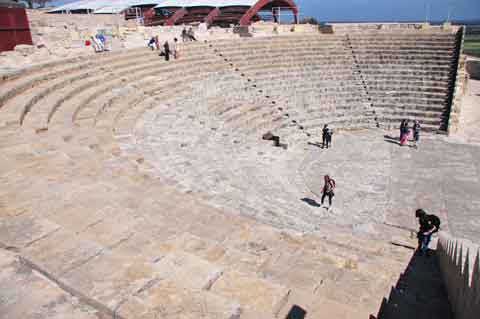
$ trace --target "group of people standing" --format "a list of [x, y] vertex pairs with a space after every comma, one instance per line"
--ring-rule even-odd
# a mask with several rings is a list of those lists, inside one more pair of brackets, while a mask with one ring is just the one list
[[[168, 61], [170, 60], [170, 55], [173, 55], [174, 59], [178, 59], [180, 57], [180, 53], [178, 47], [178, 40], [176, 37], [171, 41], [166, 40], [161, 46], [158, 36], [152, 36], [147, 45], [153, 51], [155, 50], [160, 51], [159, 56], [165, 57], [165, 60]], [[193, 29], [190, 27], [189, 29], [183, 28], [181, 36], [183, 42], [192, 41], [197, 41]]]
[[414, 147], [417, 148], [420, 141], [420, 136], [421, 126], [418, 120], [415, 120], [411, 128], [408, 120], [405, 119], [401, 121], [400, 128], [400, 144], [401, 146], [405, 145], [408, 141], [410, 134], [413, 133], [414, 143]]
[[184, 42], [193, 41], [197, 41], [197, 40], [194, 33], [193, 29], [190, 27], [188, 30], [188, 32], [186, 28], [183, 28], [182, 33], [182, 41]]
[[158, 37], [159, 36], [154, 36], [149, 41], [147, 46], [151, 48], [153, 52], [155, 50], [160, 51], [159, 56], [164, 56], [166, 61], [170, 61], [170, 55], [174, 55], [172, 56], [176, 59], [180, 58], [179, 57], [178, 42], [178, 38], [174, 38], [173, 41], [169, 42], [168, 40], [163, 43], [162, 47], [160, 47], [160, 43]]

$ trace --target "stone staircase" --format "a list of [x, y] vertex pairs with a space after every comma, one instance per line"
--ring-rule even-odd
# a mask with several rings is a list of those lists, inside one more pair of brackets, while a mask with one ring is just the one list
[[[32, 271], [36, 271], [95, 311], [119, 318], [152, 318], [156, 315], [167, 317], [181, 313], [183, 317], [232, 318], [275, 318], [288, 311], [292, 304], [303, 305], [313, 318], [326, 311], [341, 318], [350, 318], [361, 311], [364, 315], [375, 310], [377, 299], [386, 289], [403, 259], [403, 252], [379, 241], [377, 245], [367, 238], [346, 236], [327, 236], [300, 234], [263, 225], [246, 218], [229, 215], [198, 202], [195, 196], [184, 194], [140, 174], [119, 158], [115, 164], [95, 147], [54, 150], [41, 154], [46, 145], [30, 145], [31, 158], [25, 148], [4, 150], [9, 158], [17, 158], [16, 168], [22, 168], [18, 176], [8, 175], [8, 191], [2, 195], [2, 201], [8, 209], [4, 211], [0, 225], [0, 241], [17, 252], [18, 259]], [[15, 319], [23, 308], [24, 299], [19, 299], [3, 312]], [[335, 299], [351, 306], [341, 305]], [[80, 318], [89, 318], [82, 312]]]
[[401, 275], [395, 287], [393, 286], [387, 301], [385, 298], [377, 318], [382, 319], [409, 318], [439, 318], [450, 319], [454, 318], [451, 307], [449, 303], [436, 252], [432, 251], [430, 257], [413, 255], [411, 260], [405, 271]]

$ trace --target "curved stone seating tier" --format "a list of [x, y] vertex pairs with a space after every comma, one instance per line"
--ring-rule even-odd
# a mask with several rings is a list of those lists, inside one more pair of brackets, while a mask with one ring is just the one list
[[57, 62], [47, 63], [23, 70], [16, 71], [15, 76], [1, 83], [4, 90], [0, 96], [0, 107], [4, 105], [8, 99], [12, 98], [16, 95], [34, 86], [43, 82], [49, 81], [63, 75], [91, 68], [101, 67], [107, 64], [124, 59], [134, 59], [142, 56], [146, 54], [144, 49], [140, 50], [136, 49], [114, 54], [107, 53], [93, 56], [81, 57], [73, 59], [61, 60]]
[[[44, 88], [40, 86], [32, 90], [29, 94], [25, 94], [24, 98], [33, 95], [33, 97], [27, 105], [29, 109], [35, 111], [38, 116], [28, 118], [35, 118], [36, 124], [43, 128], [49, 122], [56, 111], [66, 102], [76, 103], [81, 102], [87, 103], [97, 96], [100, 96], [116, 86], [121, 87], [126, 83], [136, 78], [158, 73], [163, 71], [167, 72], [174, 70], [171, 64], [164, 63], [163, 59], [151, 53], [143, 59], [136, 59], [135, 63], [129, 63], [121, 65], [112, 65], [103, 69], [102, 72], [86, 72], [72, 78], [63, 79], [59, 79], [58, 83], [51, 83], [50, 87]], [[198, 65], [198, 59], [207, 58], [210, 56], [198, 55], [192, 60], [187, 59], [181, 60], [188, 65]], [[34, 108], [33, 105], [46, 96], [50, 99], [48, 103], [43, 103], [42, 107]], [[86, 100], [75, 101], [71, 101], [80, 94]], [[206, 65], [208, 65], [208, 60], [204, 60]], [[82, 79], [82, 82], [78, 82], [77, 79]], [[78, 86], [72, 85], [74, 81]], [[110, 70], [109, 73], [104, 71]], [[163, 70], [162, 68], [168, 67]], [[48, 95], [51, 91], [52, 94]]]
[[[69, 85], [55, 91], [40, 101], [36, 101], [35, 105], [30, 106], [28, 110], [28, 115], [26, 119], [22, 118], [23, 126], [37, 128], [45, 128], [51, 120], [55, 113], [71, 100], [78, 98], [82, 98], [83, 93], [93, 91], [90, 96], [87, 96], [85, 102], [90, 100], [108, 90], [107, 84], [115, 81], [122, 77], [128, 77], [137, 72], [141, 72], [165, 63], [159, 61], [158, 57], [152, 56], [147, 60], [143, 61], [137, 61], [133, 64], [129, 63], [126, 68], [122, 66], [110, 69], [100, 73], [96, 72], [92, 74], [76, 85]], [[82, 100], [74, 102], [83, 102]], [[119, 84], [122, 82], [120, 79]]]
[[[196, 76], [196, 72], [204, 71], [208, 69], [212, 70], [216, 69], [215, 60], [207, 57], [202, 60], [201, 66], [198, 62], [198, 58], [191, 59], [187, 58], [183, 59], [180, 63], [166, 63], [163, 61], [156, 62], [147, 67], [140, 68], [137, 72], [130, 72], [119, 78], [99, 86], [91, 86], [84, 92], [75, 91], [77, 94], [82, 93], [74, 100], [71, 99], [71, 107], [61, 107], [59, 117], [63, 120], [75, 121], [80, 118], [84, 120], [89, 118], [93, 120], [97, 113], [101, 111], [103, 112], [107, 111], [106, 102], [99, 102], [99, 99], [104, 99], [112, 95], [122, 95], [126, 93], [121, 91], [125, 90], [132, 94], [134, 89], [141, 90], [145, 87], [152, 87], [154, 83], [160, 82], [165, 89], [169, 89], [170, 77], [166, 74], [170, 74], [172, 79], [183, 77], [185, 81], [189, 81], [191, 77]], [[138, 85], [133, 87], [137, 81], [142, 81], [143, 85]], [[191, 72], [185, 73], [184, 68], [189, 68]], [[144, 79], [148, 79], [148, 81], [143, 81]], [[80, 99], [83, 95], [84, 99]]]
[[[417, 69], [421, 71], [443, 71], [448, 72], [449, 70], [448, 66], [440, 64], [430, 64], [426, 61], [426, 63], [420, 64], [423, 61], [416, 61], [394, 60], [390, 61], [374, 60], [376, 61], [363, 62], [359, 62], [358, 66], [367, 69], [383, 69], [391, 67], [394, 69], [409, 70], [409, 69], [413, 70]], [[284, 59], [274, 62], [274, 64], [284, 67], [307, 66], [311, 65], [313, 67], [321, 64], [313, 55], [311, 58], [299, 61], [295, 61], [294, 59]], [[275, 67], [270, 59], [270, 65], [267, 58], [253, 61], [238, 62], [240, 63], [234, 65], [240, 69], [238, 70], [246, 71], [254, 69], [257, 64], [259, 68], [265, 66]], [[335, 68], [338, 65], [343, 65], [342, 61], [347, 63], [354, 59], [345, 58], [345, 59], [336, 60], [336, 62], [329, 65], [321, 65], [326, 70]], [[347, 64], [345, 68], [349, 67]]]
[[[99, 68], [92, 68], [87, 65], [75, 72], [60, 72], [58, 76], [48, 81], [45, 81], [34, 86], [24, 89], [16, 94], [22, 94], [11, 103], [13, 107], [9, 107], [9, 102], [3, 107], [8, 112], [20, 112], [18, 119], [23, 120], [23, 118], [33, 107], [37, 102], [49, 94], [74, 83], [82, 82], [86, 79], [95, 75], [101, 74], [109, 70], [117, 70], [134, 66], [136, 65], [131, 62], [136, 61], [140, 64], [145, 61], [144, 68], [152, 59], [152, 54], [142, 55], [135, 54], [134, 56], [130, 56], [125, 59], [119, 59], [119, 60], [106, 65], [99, 65]], [[23, 105], [23, 109], [17, 111], [13, 105], [19, 105]], [[17, 102], [20, 98], [25, 102], [19, 103]]]
[[441, 59], [450, 58], [453, 50], [441, 50], [437, 48], [433, 48], [431, 47], [413, 50], [406, 50], [399, 47], [385, 48], [379, 48], [368, 46], [363, 46], [359, 48], [361, 49], [355, 48], [353, 52], [356, 56], [367, 56], [371, 57], [382, 56], [397, 56], [402, 57], [408, 59], [414, 59], [417, 57], [421, 57], [433, 59]]
[[[19, 118], [26, 126], [38, 129], [45, 127], [57, 117], [59, 123], [83, 122], [94, 126], [98, 119], [105, 118], [110, 111], [117, 112], [116, 104], [122, 104], [123, 96], [122, 89], [126, 84], [131, 95], [147, 82], [146, 77], [155, 83], [153, 90], [142, 90], [140, 96], [156, 95], [157, 91], [168, 90], [181, 82], [168, 79], [158, 74], [163, 72], [182, 77], [198, 86], [203, 76], [218, 77], [216, 88], [228, 99], [216, 101], [214, 114], [221, 117], [226, 124], [241, 129], [241, 125], [274, 127], [279, 125], [281, 116], [294, 114], [302, 119], [301, 113], [313, 115], [316, 107], [341, 107], [347, 102], [362, 105], [374, 103], [375, 110], [386, 110], [388, 104], [401, 105], [400, 110], [390, 106], [390, 113], [432, 115], [440, 112], [409, 112], [406, 106], [418, 103], [422, 105], [438, 105], [444, 102], [449, 70], [448, 47], [452, 47], [452, 36], [422, 34], [418, 36], [386, 34], [360, 37], [332, 36], [315, 36], [256, 38], [239, 41], [222, 40], [182, 47], [183, 62], [174, 61], [167, 67], [155, 56], [146, 51], [124, 52], [118, 55], [116, 62], [113, 54], [101, 58], [96, 65], [105, 64], [100, 75], [73, 64], [70, 68], [57, 66], [59, 71], [47, 73], [51, 80], [43, 84], [33, 81], [35, 87], [23, 89], [24, 108]], [[197, 76], [174, 71], [178, 67], [193, 68], [197, 60], [204, 60], [204, 65], [212, 65], [209, 69], [199, 68], [190, 73], [200, 72]], [[236, 97], [240, 100], [237, 107], [230, 105], [222, 109], [222, 104]], [[21, 77], [8, 81], [10, 85], [22, 82]], [[355, 92], [357, 99], [347, 99], [348, 92]], [[67, 77], [60, 76], [66, 69], [71, 71]], [[352, 53], [349, 44], [360, 47]], [[214, 71], [219, 68], [224, 72], [221, 76]], [[228, 77], [228, 68], [231, 68], [232, 75]], [[16, 117], [7, 116], [9, 122]], [[135, 58], [135, 65], [128, 64]], [[427, 46], [427, 50], [423, 51], [421, 46]], [[375, 52], [383, 48], [385, 52]]]
[[66, 65], [68, 69], [77, 66], [81, 65], [85, 65], [85, 62], [96, 62], [104, 60], [104, 59], [117, 58], [123, 55], [136, 54], [140, 53], [144, 51], [143, 47], [142, 49], [131, 49], [125, 50], [118, 52], [103, 52], [95, 55], [79, 56], [71, 58], [55, 60], [50, 62], [33, 65], [26, 68], [21, 68], [11, 71], [0, 78], [0, 83], [5, 84], [8, 82], [24, 77], [29, 76], [47, 71], [47, 72], [57, 68], [64, 69]]
[[[452, 57], [455, 44], [455, 36], [447, 33], [423, 34], [413, 34], [377, 34], [357, 36], [302, 37], [300, 41], [288, 43], [288, 39], [280, 37], [261, 41], [257, 39], [247, 39], [237, 46], [232, 45], [225, 41], [212, 42], [213, 50], [231, 64], [255, 86], [261, 88], [274, 99], [286, 105], [289, 110], [297, 107], [296, 103], [288, 102], [292, 96], [309, 95], [311, 91], [320, 91], [329, 79], [335, 85], [349, 87], [346, 80], [357, 84], [364, 83], [364, 92], [356, 102], [362, 104], [371, 103], [375, 112], [383, 112], [383, 115], [376, 114], [376, 120], [389, 122], [388, 116], [415, 116], [424, 121], [427, 126], [440, 121], [442, 112], [441, 108], [445, 108]], [[323, 95], [339, 96], [339, 91], [335, 90], [331, 92], [324, 91]], [[313, 94], [312, 100], [316, 99], [321, 103], [323, 94]], [[316, 77], [309, 73], [309, 67], [314, 73], [322, 73], [322, 77]], [[331, 106], [343, 99], [333, 99], [326, 106]], [[424, 111], [426, 107], [435, 108], [435, 112]], [[301, 111], [295, 110], [296, 117]], [[415, 110], [418, 103], [420, 110]], [[303, 121], [309, 117], [301, 117]], [[335, 76], [337, 72], [342, 76]], [[392, 121], [398, 120], [394, 117]]]
[[[293, 89], [302, 88], [304, 83], [308, 85], [313, 82], [316, 82], [316, 86], [318, 87], [331, 85], [332, 81], [337, 81], [340, 83], [348, 83], [348, 81], [362, 81], [350, 71], [346, 71], [344, 74], [321, 72], [315, 74], [311, 74], [306, 70], [304, 71], [291, 71], [284, 73], [272, 73], [266, 72], [261, 76], [257, 76], [254, 84], [258, 86], [266, 86], [273, 83], [277, 86], [287, 86]], [[409, 79], [402, 78], [402, 81], [388, 82], [389, 77], [383, 77], [363, 76], [367, 83], [369, 88], [376, 87], [387, 89], [394, 89], [398, 86], [404, 89], [404, 87], [408, 87], [414, 90], [437, 90], [443, 92], [446, 90], [445, 85], [448, 82], [433, 79], [426, 81], [419, 77], [413, 77]]]

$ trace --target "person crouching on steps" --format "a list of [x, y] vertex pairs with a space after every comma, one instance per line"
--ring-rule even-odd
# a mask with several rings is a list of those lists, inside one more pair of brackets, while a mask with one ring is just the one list
[[336, 185], [335, 181], [328, 175], [324, 175], [324, 185], [322, 191], [323, 194], [321, 200], [321, 207], [324, 207], [324, 203], [325, 197], [329, 196], [328, 197], [329, 201], [329, 205], [328, 210], [329, 212], [332, 208], [332, 199], [334, 196], [334, 190], [336, 186]]

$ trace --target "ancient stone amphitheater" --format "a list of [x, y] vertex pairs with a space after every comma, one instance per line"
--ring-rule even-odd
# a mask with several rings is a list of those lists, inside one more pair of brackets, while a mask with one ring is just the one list
[[[144, 48], [86, 56], [53, 62], [8, 73], [0, 81], [0, 168], [2, 189], [0, 195], [0, 318], [231, 318], [285, 318], [295, 304], [307, 311], [307, 318], [365, 318], [377, 314], [381, 303], [404, 270], [413, 252], [405, 248], [416, 244], [409, 227], [415, 227], [411, 207], [402, 211], [392, 204], [395, 196], [389, 170], [376, 164], [389, 160], [392, 144], [382, 147], [367, 143], [371, 137], [397, 125], [402, 118], [419, 119], [426, 131], [439, 132], [447, 130], [458, 59], [459, 39], [455, 31], [433, 28], [425, 30], [384, 31], [296, 35], [196, 42], [180, 45], [181, 59], [168, 62]], [[322, 175], [334, 171], [339, 188], [333, 213], [318, 207]], [[336, 130], [335, 141], [343, 151], [323, 152], [317, 145], [322, 127], [327, 122]], [[261, 138], [266, 131], [278, 136], [287, 149], [275, 147]], [[447, 304], [438, 303], [444, 296], [437, 296], [433, 318], [440, 318], [450, 311]]]

